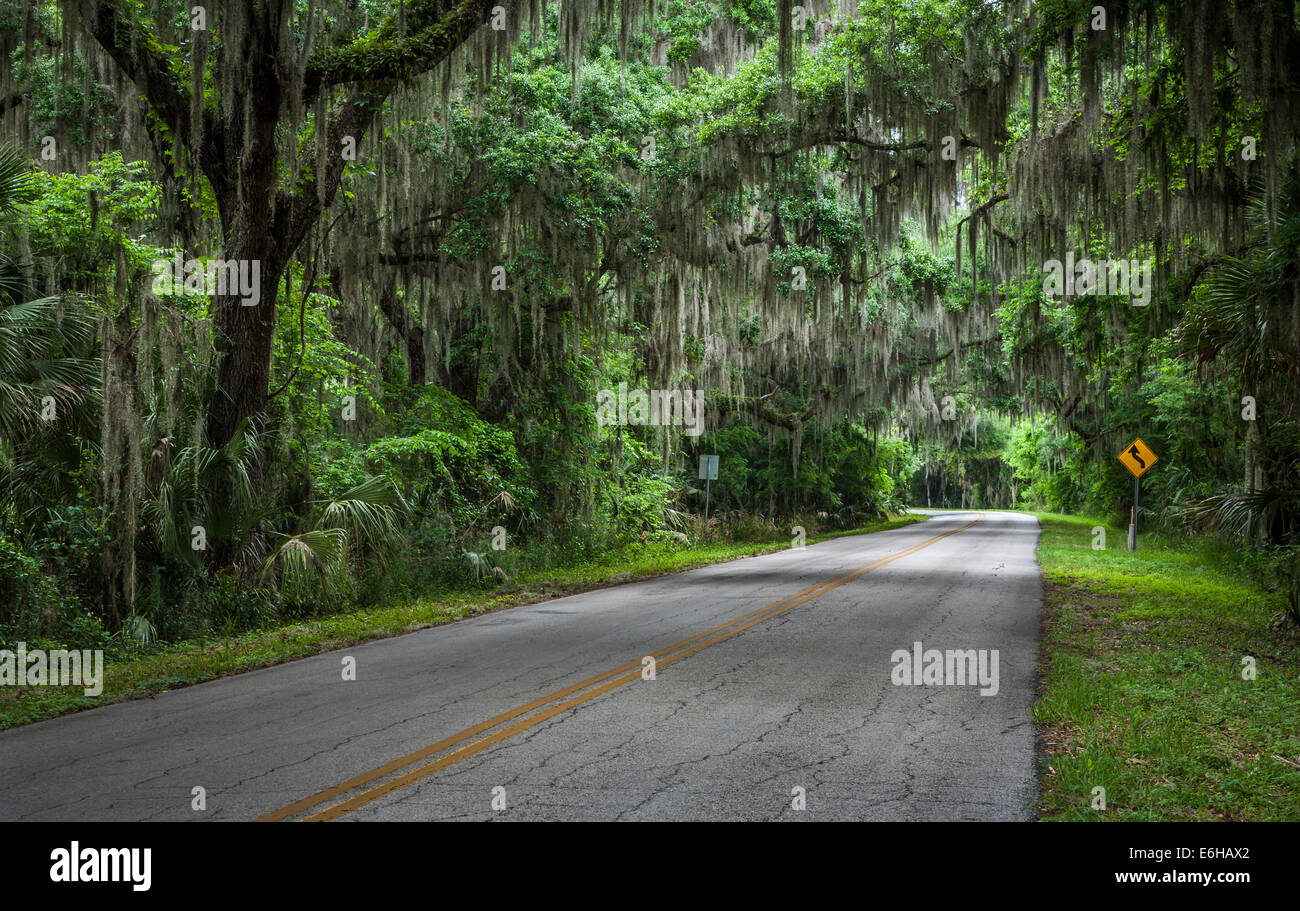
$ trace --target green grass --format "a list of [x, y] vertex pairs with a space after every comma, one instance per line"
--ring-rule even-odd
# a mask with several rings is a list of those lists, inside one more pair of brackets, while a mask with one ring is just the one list
[[[110, 661], [105, 664], [103, 693], [96, 697], [85, 697], [79, 687], [0, 687], [0, 730], [90, 708], [131, 699], [155, 696], [161, 692], [342, 648], [364, 641], [398, 635], [500, 609], [778, 550], [789, 547], [789, 537], [776, 541], [736, 543], [704, 543], [692, 546], [640, 546], [604, 559], [521, 576], [510, 583], [374, 609], [335, 614], [288, 626], [259, 630], [235, 637], [179, 643], [124, 660]], [[902, 527], [927, 517], [903, 516], [847, 531], [808, 537], [808, 542]]]
[[[1034, 711], [1045, 753], [1039, 813], [1050, 820], [1300, 820], [1300, 640], [1273, 623], [1284, 607], [1282, 597], [1264, 592], [1233, 565], [1233, 553], [1204, 544], [1140, 539], [1137, 553], [1125, 551], [1126, 529], [1107, 528], [1106, 550], [1092, 550], [1094, 519], [1040, 514], [1043, 532], [1037, 555], [1046, 575], [1047, 599], [1043, 632], [1040, 697]], [[1092, 809], [1093, 788], [1105, 787], [1106, 811]], [[1255, 658], [1256, 679], [1243, 680], [1243, 656]]]

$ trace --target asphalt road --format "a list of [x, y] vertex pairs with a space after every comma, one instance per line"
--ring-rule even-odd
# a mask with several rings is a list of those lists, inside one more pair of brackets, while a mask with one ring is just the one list
[[[939, 513], [926, 522], [540, 603], [0, 733], [0, 820], [559, 820], [1030, 820], [1036, 795], [1032, 706], [1043, 582], [1033, 554], [1039, 531], [1034, 517], [1008, 513]], [[926, 649], [974, 651], [997, 656], [997, 687], [902, 674], [895, 651], [912, 652], [917, 641]], [[344, 655], [355, 659], [356, 680], [343, 680]], [[193, 809], [195, 788], [203, 787], [206, 809]], [[656, 655], [653, 680], [641, 660]]]

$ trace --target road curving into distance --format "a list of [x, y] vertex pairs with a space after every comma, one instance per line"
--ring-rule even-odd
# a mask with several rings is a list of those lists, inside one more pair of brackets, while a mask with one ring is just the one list
[[[1039, 531], [1035, 518], [1014, 512], [936, 512], [929, 521], [525, 606], [126, 703], [0, 732], [0, 820], [248, 820], [281, 821], [450, 820], [1032, 820], [1036, 795], [1032, 719], [1043, 581], [1033, 555]], [[343, 657], [355, 659], [356, 680], [343, 680]], [[207, 806], [193, 809], [198, 786]]]

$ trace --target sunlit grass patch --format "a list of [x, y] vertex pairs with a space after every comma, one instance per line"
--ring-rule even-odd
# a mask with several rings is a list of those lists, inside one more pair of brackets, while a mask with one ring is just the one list
[[[1047, 584], [1041, 691], [1034, 712], [1044, 747], [1040, 812], [1045, 819], [1222, 820], [1300, 820], [1300, 730], [1295, 711], [1300, 703], [1300, 644], [1271, 625], [1282, 601], [1227, 569], [1212, 551], [1141, 538], [1137, 553], [1125, 551], [1125, 530], [1106, 528], [1107, 549], [1092, 549], [1094, 519], [1040, 515], [1043, 531], [1038, 553]], [[1254, 659], [1254, 680], [1243, 679], [1243, 658]], [[1098, 786], [1105, 789], [1106, 810], [1094, 809]]]

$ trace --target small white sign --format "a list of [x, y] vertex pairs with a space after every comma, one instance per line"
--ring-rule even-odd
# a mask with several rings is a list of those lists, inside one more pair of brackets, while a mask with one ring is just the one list
[[699, 479], [714, 480], [718, 479], [719, 455], [701, 455], [699, 458]]

